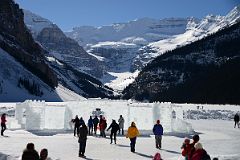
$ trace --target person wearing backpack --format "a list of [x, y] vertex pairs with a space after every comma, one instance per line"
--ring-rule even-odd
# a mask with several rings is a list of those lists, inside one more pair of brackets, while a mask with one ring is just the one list
[[210, 156], [209, 156], [205, 150], [203, 148], [202, 144], [198, 142], [198, 144], [197, 142], [194, 146], [195, 150], [192, 156], [191, 160], [211, 160]]

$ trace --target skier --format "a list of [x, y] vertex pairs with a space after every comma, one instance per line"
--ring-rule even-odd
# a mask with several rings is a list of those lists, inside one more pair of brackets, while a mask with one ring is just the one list
[[119, 130], [119, 135], [121, 131], [122, 129], [122, 135], [124, 135], [124, 123], [125, 121], [123, 117], [122, 116], [121, 114], [119, 119], [119, 121], [118, 119], [120, 129]]
[[77, 114], [75, 118], [74, 120], [73, 118], [72, 122], [75, 124], [74, 127], [74, 136], [76, 136], [76, 130], [77, 132], [77, 136], [79, 133], [80, 122]]
[[94, 120], [93, 118], [94, 131], [95, 136], [96, 135], [98, 123], [99, 123], [99, 120], [97, 116], [95, 116]]
[[197, 142], [194, 146], [195, 150], [192, 156], [191, 160], [211, 160], [210, 156], [209, 156], [205, 150], [203, 149], [202, 144], [198, 142], [198, 144]]
[[239, 116], [237, 112], [234, 117], [234, 121], [235, 123], [234, 128], [236, 128], [236, 124], [237, 125], [239, 129]]
[[39, 156], [37, 151], [35, 150], [34, 145], [33, 143], [28, 143], [26, 148], [23, 152], [22, 156], [22, 160], [39, 160]]
[[114, 141], [116, 145], [116, 135], [117, 131], [121, 130], [120, 129], [119, 126], [114, 119], [113, 121], [112, 119], [112, 122], [108, 129], [107, 128], [107, 132], [110, 128], [111, 129], [110, 140], [111, 138], [111, 143], [109, 144], [112, 144], [112, 139], [114, 135]]
[[88, 130], [89, 135], [92, 135], [93, 131], [93, 120], [91, 115], [88, 121], [88, 126], [89, 132]]
[[186, 157], [185, 158], [185, 160], [190, 160], [189, 155], [191, 152], [191, 150], [190, 139], [186, 138], [184, 141], [184, 142], [181, 148], [182, 150], [182, 156]]
[[161, 144], [163, 132], [163, 128], [161, 124], [160, 125], [160, 120], [157, 120], [157, 122], [154, 126], [153, 128], [153, 132], [155, 136], [155, 140], [156, 146], [157, 149], [161, 149], [162, 145]]
[[84, 124], [80, 127], [79, 136], [79, 141], [78, 139], [79, 145], [79, 157], [85, 157], [84, 153], [85, 153], [86, 144], [88, 132], [87, 126]]
[[7, 122], [6, 118], [6, 114], [4, 112], [1, 117], [1, 136], [4, 136], [4, 134], [3, 134], [6, 129], [6, 122]]
[[130, 140], [131, 152], [135, 152], [135, 147], [137, 136], [139, 136], [139, 132], [137, 128], [135, 123], [133, 122], [132, 122], [130, 127], [128, 129], [126, 137], [127, 138], [131, 139]]
[[100, 120], [100, 125], [99, 123], [100, 131], [100, 136], [105, 137], [106, 137], [105, 130], [107, 127], [107, 123], [105, 117], [101, 117]]

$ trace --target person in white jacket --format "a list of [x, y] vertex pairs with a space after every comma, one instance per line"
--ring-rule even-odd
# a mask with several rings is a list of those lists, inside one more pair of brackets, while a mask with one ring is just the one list
[[118, 121], [119, 123], [119, 129], [120, 127], [119, 131], [119, 135], [121, 131], [122, 129], [122, 135], [124, 135], [124, 122], [125, 122], [123, 117], [122, 116], [121, 114], [120, 117]]

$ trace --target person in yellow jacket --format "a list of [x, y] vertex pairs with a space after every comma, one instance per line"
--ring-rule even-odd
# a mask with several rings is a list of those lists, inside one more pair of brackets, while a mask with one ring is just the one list
[[132, 122], [130, 127], [128, 129], [126, 137], [127, 138], [131, 139], [130, 140], [131, 152], [135, 152], [135, 148], [136, 140], [137, 136], [139, 136], [139, 132], [137, 128], [135, 123], [133, 122]]

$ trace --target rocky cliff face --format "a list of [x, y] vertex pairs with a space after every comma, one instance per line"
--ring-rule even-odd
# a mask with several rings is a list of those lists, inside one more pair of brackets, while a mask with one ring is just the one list
[[239, 66], [240, 62], [240, 22], [239, 22], [230, 27], [227, 27], [214, 34], [195, 42], [168, 52], [158, 57], [144, 67], [135, 81], [124, 90], [123, 95], [124, 98], [133, 98], [138, 100], [163, 101], [197, 103], [225, 103], [240, 104], [240, 84], [238, 80], [240, 76]]
[[1, 0], [0, 3], [0, 47], [6, 51], [19, 61], [25, 67], [34, 74], [40, 78], [50, 86], [55, 88], [58, 84], [57, 77], [51, 68], [47, 65], [45, 61], [44, 52], [39, 45], [35, 43], [31, 35], [26, 27], [24, 23], [23, 16], [23, 12], [18, 5], [11, 0]]
[[80, 46], [79, 46], [77, 42], [65, 36], [63, 32], [55, 25], [49, 28], [43, 28], [38, 35], [37, 34], [36, 40], [41, 43], [42, 46], [48, 51], [50, 55], [54, 56], [60, 60], [75, 68], [76, 70], [85, 72], [96, 77], [100, 77], [104, 74], [102, 69], [103, 67], [100, 61], [99, 61], [94, 57], [90, 55]]
[[97, 58], [91, 55], [90, 55], [74, 40], [65, 36], [65, 35], [59, 27], [55, 24], [54, 24], [50, 21], [29, 11], [25, 10], [24, 11], [24, 20], [27, 26], [30, 30], [35, 40], [39, 42], [49, 53], [51, 55], [71, 66], [77, 70], [81, 72], [84, 72], [98, 78], [102, 76], [104, 72], [103, 70], [103, 66], [102, 62], [97, 60]]

